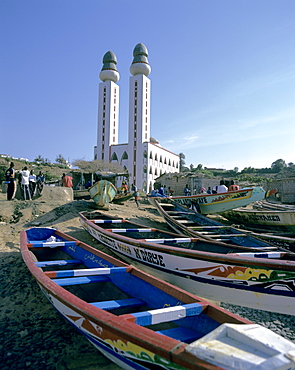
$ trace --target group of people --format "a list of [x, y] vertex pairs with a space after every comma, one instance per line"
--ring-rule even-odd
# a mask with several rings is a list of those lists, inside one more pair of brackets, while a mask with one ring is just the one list
[[14, 168], [14, 163], [11, 161], [10, 166], [5, 173], [5, 178], [7, 185], [7, 200], [11, 200], [14, 199], [17, 188], [16, 178], [18, 174], [18, 182], [21, 188], [24, 201], [25, 200], [31, 200], [36, 195], [37, 191], [41, 195], [45, 181], [45, 177], [41, 170], [37, 176], [36, 176], [33, 169], [29, 171], [26, 165], [22, 170], [16, 171]]
[[[207, 190], [203, 187], [201, 188], [199, 193], [202, 194], [211, 194], [222, 193], [230, 191], [236, 191], [240, 190], [240, 188], [239, 186], [235, 184], [233, 180], [230, 181], [229, 187], [226, 186], [224, 180], [220, 180], [220, 184], [216, 186], [212, 189], [209, 186]], [[185, 190], [184, 188], [184, 194], [185, 192], [186, 188]]]

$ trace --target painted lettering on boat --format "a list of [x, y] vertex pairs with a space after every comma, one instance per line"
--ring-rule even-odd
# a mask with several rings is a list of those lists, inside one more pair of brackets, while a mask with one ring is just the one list
[[135, 254], [137, 259], [143, 260], [143, 261], [147, 262], [164, 267], [165, 267], [165, 263], [163, 261], [163, 256], [153, 252], [148, 251], [144, 249], [136, 248], [134, 248]]
[[88, 231], [92, 236], [103, 244], [104, 244], [113, 249], [115, 249], [121, 251], [122, 253], [132, 255], [132, 252], [129, 246], [128, 245], [121, 242], [115, 240], [104, 235], [103, 235], [96, 230], [91, 227], [87, 227], [89, 226], [87, 224], [86, 227]]
[[210, 203], [220, 202], [225, 201], [223, 200], [236, 199], [241, 198], [249, 196], [248, 193], [249, 193], [247, 190], [246, 192], [242, 192], [235, 194], [227, 194], [219, 196], [215, 197], [217, 198], [212, 199], [212, 202]]
[[208, 203], [206, 197], [199, 197], [201, 198], [189, 199], [184, 198], [182, 199], [175, 199], [176, 202], [182, 205], [189, 205], [193, 203], [194, 204], [203, 204]]

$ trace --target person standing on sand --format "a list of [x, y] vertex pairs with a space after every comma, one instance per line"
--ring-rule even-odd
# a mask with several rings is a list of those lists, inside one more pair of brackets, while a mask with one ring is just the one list
[[62, 182], [62, 186], [67, 187], [73, 187], [73, 183], [72, 182], [73, 178], [71, 176], [63, 174]]
[[138, 208], [139, 206], [139, 202], [138, 204], [139, 197], [139, 193], [137, 188], [136, 185], [132, 184], [131, 190], [134, 192], [135, 202], [137, 206]]
[[23, 194], [24, 200], [26, 200], [28, 194], [28, 199], [31, 200], [31, 195], [29, 185], [29, 179], [30, 173], [26, 166], [25, 166], [21, 172], [20, 170], [20, 172], [22, 179], [22, 184]]
[[14, 168], [14, 164], [12, 161], [10, 164], [10, 167], [6, 170], [5, 175], [6, 182], [8, 186], [7, 187], [7, 200], [13, 200], [14, 197], [16, 192], [15, 172]]
[[32, 198], [35, 194], [36, 190], [36, 175], [34, 174], [34, 170], [32, 170], [30, 171], [29, 182], [29, 186]]

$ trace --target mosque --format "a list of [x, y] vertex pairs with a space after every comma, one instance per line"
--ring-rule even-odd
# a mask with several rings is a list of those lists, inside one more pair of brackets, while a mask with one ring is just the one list
[[98, 111], [98, 121], [97, 144], [94, 148], [94, 159], [117, 163], [127, 170], [130, 175], [130, 184], [133, 183], [140, 189], [146, 192], [151, 192], [155, 179], [165, 173], [179, 172], [179, 156], [162, 147], [156, 139], [150, 137], [150, 109], [151, 83], [148, 77], [151, 71], [151, 68], [148, 62], [148, 51], [144, 44], [140, 43], [135, 46], [133, 53], [133, 60], [129, 70], [131, 74], [129, 84], [129, 113], [128, 136], [128, 143], [122, 144], [118, 144], [119, 118], [119, 86], [117, 82], [120, 76], [116, 66], [117, 62], [116, 56], [112, 51], [108, 51], [103, 58], [103, 66], [99, 76], [101, 82], [99, 86]]

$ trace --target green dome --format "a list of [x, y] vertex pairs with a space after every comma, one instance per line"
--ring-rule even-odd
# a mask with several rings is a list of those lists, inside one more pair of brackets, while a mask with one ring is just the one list
[[117, 60], [116, 55], [111, 51], [109, 51], [104, 55], [103, 60], [103, 65], [102, 70], [112, 70], [117, 71], [116, 64], [117, 64]]
[[148, 51], [146, 47], [143, 43], [138, 43], [135, 47], [133, 53], [133, 55], [134, 57], [140, 55], [145, 55], [147, 58], [148, 54]]

